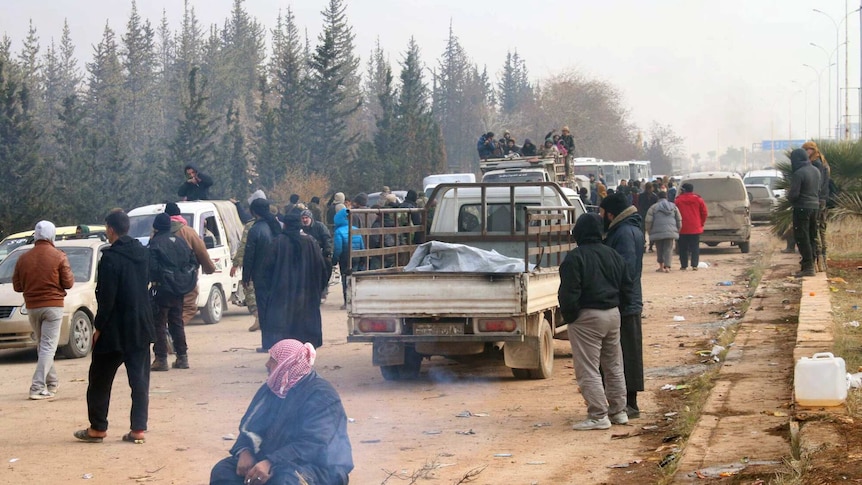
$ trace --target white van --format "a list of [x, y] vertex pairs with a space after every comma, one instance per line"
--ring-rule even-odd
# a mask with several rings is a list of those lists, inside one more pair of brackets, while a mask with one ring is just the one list
[[696, 194], [702, 197], [707, 207], [708, 215], [700, 241], [711, 247], [717, 246], [721, 242], [728, 242], [739, 247], [742, 253], [748, 253], [750, 249], [751, 224], [750, 209], [750, 203], [748, 193], [742, 180], [737, 174], [730, 172], [703, 172], [690, 174], [682, 177], [682, 183], [691, 183]]
[[426, 176], [423, 180], [423, 190], [427, 198], [436, 186], [441, 183], [476, 183], [476, 176], [472, 173], [448, 173], [446, 174], [438, 174]]
[[785, 189], [776, 189], [777, 183], [784, 178], [781, 170], [771, 169], [766, 170], [755, 170], [747, 172], [743, 178], [744, 185], [766, 185], [771, 189], [776, 198], [780, 198], [785, 196]]
[[[241, 268], [238, 269], [234, 277], [230, 276], [233, 257], [239, 248], [243, 230], [243, 225], [233, 203], [229, 201], [195, 201], [193, 202], [177, 202], [183, 218], [204, 240], [209, 255], [216, 267], [215, 273], [208, 275], [199, 272], [198, 284], [200, 289], [197, 304], [205, 323], [212, 324], [220, 321], [227, 303], [226, 294], [234, 304], [241, 304], [245, 301], [241, 288]], [[134, 237], [146, 246], [153, 231], [152, 226], [155, 216], [165, 211], [165, 204], [155, 204], [129, 210], [130, 225], [129, 236]]]

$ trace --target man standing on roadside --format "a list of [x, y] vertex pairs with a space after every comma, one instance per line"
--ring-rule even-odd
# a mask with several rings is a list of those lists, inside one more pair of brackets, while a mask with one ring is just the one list
[[[193, 251], [196, 260], [204, 274], [214, 274], [216, 267], [210, 257], [205, 244], [198, 233], [188, 225], [186, 220], [181, 214], [180, 207], [175, 203], [171, 202], [166, 204], [165, 213], [170, 216], [171, 224], [171, 233], [183, 239]], [[199, 286], [195, 285], [194, 289], [184, 296], [183, 305], [182, 321], [184, 326], [198, 313], [197, 301], [199, 294]]]
[[90, 425], [88, 429], [76, 431], [73, 435], [78, 439], [87, 442], [101, 442], [107, 433], [108, 425], [108, 412], [112, 387], [119, 365], [124, 364], [131, 389], [131, 413], [130, 432], [122, 437], [123, 441], [142, 442], [147, 429], [150, 370], [149, 363], [149, 346], [155, 340], [149, 294], [148, 251], [135, 239], [127, 235], [130, 224], [128, 216], [121, 209], [115, 209], [105, 217], [106, 235], [111, 246], [103, 250], [99, 264], [96, 294], [98, 308], [94, 323], [95, 331], [93, 337], [94, 345], [89, 373], [89, 383], [86, 395]]
[[804, 149], [798, 148], [791, 152], [790, 158], [793, 171], [790, 186], [787, 192], [787, 199], [792, 204], [793, 212], [793, 226], [794, 236], [798, 246], [801, 257], [801, 271], [795, 275], [799, 277], [815, 276], [815, 250], [817, 246], [816, 239], [818, 237], [817, 214], [820, 204], [819, 200], [821, 175], [819, 170], [810, 163], [808, 154]]
[[642, 349], [642, 317], [643, 303], [641, 281], [645, 237], [642, 230], [643, 224], [636, 207], [630, 204], [623, 194], [614, 194], [604, 199], [599, 210], [607, 232], [605, 244], [615, 250], [622, 258], [632, 286], [630, 294], [621, 302], [620, 311], [621, 316], [620, 339], [622, 350], [627, 396], [626, 414], [633, 419], [641, 416], [637, 401], [637, 393], [644, 390], [643, 354]]
[[689, 264], [689, 254], [691, 257], [691, 266], [693, 271], [697, 271], [699, 263], [699, 252], [700, 236], [703, 232], [708, 213], [706, 205], [702, 198], [694, 192], [694, 186], [690, 183], [683, 183], [681, 187], [682, 192], [674, 199], [682, 218], [682, 224], [679, 234], [678, 246], [681, 270], [685, 271]]
[[187, 352], [188, 348], [183, 321], [183, 297], [196, 286], [198, 265], [193, 252], [185, 240], [171, 233], [171, 218], [165, 213], [157, 215], [153, 223], [155, 233], [149, 242], [149, 274], [152, 285], [156, 341], [154, 347], [155, 358], [151, 366], [151, 371], [168, 371], [167, 356], [168, 352], [166, 330], [170, 332], [176, 354], [176, 360], [171, 367], [179, 369], [189, 369]]
[[29, 321], [34, 332], [38, 347], [38, 362], [30, 385], [29, 399], [40, 400], [53, 398], [58, 388], [59, 380], [54, 364], [54, 358], [57, 349], [63, 315], [64, 298], [67, 290], [74, 285], [74, 276], [65, 253], [55, 248], [53, 243], [56, 230], [53, 223], [44, 220], [36, 223], [34, 236], [35, 242], [34, 248], [21, 255], [15, 266], [12, 280], [14, 291], [23, 293]]
[[[586, 213], [578, 219], [572, 232], [578, 246], [568, 254], [560, 268], [560, 285], [558, 296], [560, 307], [564, 320], [568, 325], [569, 340], [572, 350], [577, 383], [587, 404], [588, 419], [573, 425], [574, 430], [609, 429], [612, 424], [624, 424], [628, 423], [626, 392], [626, 380], [620, 343], [620, 308], [625, 308], [633, 290], [632, 282], [623, 259], [615, 250], [602, 244], [602, 218], [596, 213]], [[604, 375], [604, 386], [600, 372], [600, 365]]]
[[826, 159], [821, 153], [816, 143], [812, 141], [808, 141], [801, 146], [808, 154], [812, 165], [820, 171], [820, 178], [819, 205], [817, 217], [817, 235], [814, 239], [816, 244], [813, 249], [816, 268], [819, 273], [828, 270], [827, 259], [827, 236], [828, 210], [827, 206], [830, 195], [830, 187], [831, 169]]

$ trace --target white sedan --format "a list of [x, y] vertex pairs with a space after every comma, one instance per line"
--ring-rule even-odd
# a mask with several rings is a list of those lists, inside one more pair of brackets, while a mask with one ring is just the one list
[[[55, 247], [66, 253], [75, 279], [73, 287], [68, 290], [64, 302], [64, 311], [58, 349], [65, 356], [71, 358], [85, 357], [92, 349], [93, 323], [97, 308], [95, 293], [97, 266], [103, 248], [109, 245], [99, 238], [90, 238], [77, 240], [55, 241]], [[0, 349], [33, 348], [37, 346], [24, 303], [23, 295], [14, 291], [12, 283], [14, 268], [21, 254], [32, 249], [34, 245], [25, 245], [14, 250], [0, 264]]]

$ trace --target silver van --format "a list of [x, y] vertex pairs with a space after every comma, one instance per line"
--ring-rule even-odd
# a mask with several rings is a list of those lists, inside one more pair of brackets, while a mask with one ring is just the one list
[[720, 242], [728, 242], [739, 247], [742, 253], [748, 253], [750, 249], [751, 226], [750, 201], [742, 178], [737, 174], [730, 172], [701, 172], [682, 176], [682, 183], [692, 183], [695, 193], [701, 196], [707, 205], [708, 215], [700, 241], [711, 247], [717, 246]]

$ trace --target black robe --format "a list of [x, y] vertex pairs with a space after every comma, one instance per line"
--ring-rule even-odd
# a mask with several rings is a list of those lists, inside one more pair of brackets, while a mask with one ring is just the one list
[[290, 484], [299, 483], [296, 477], [297, 472], [309, 483], [325, 485], [347, 485], [348, 475], [353, 468], [352, 451], [347, 432], [347, 418], [339, 396], [330, 383], [312, 371], [289, 390], [284, 399], [278, 398], [265, 383], [257, 392], [240, 423], [240, 433], [230, 452], [232, 456], [224, 459], [215, 466], [211, 474], [211, 484], [243, 484], [243, 478], [236, 475], [237, 456], [244, 449], [250, 451], [258, 462], [267, 458], [272, 464], [272, 484]]
[[274, 342], [289, 338], [310, 343], [316, 348], [322, 346], [322, 326], [320, 310], [321, 294], [328, 284], [327, 267], [318, 244], [313, 237], [301, 234], [297, 231], [291, 232], [285, 231], [274, 240], [266, 265], [269, 292], [266, 314], [261, 316], [261, 328], [273, 334]]

